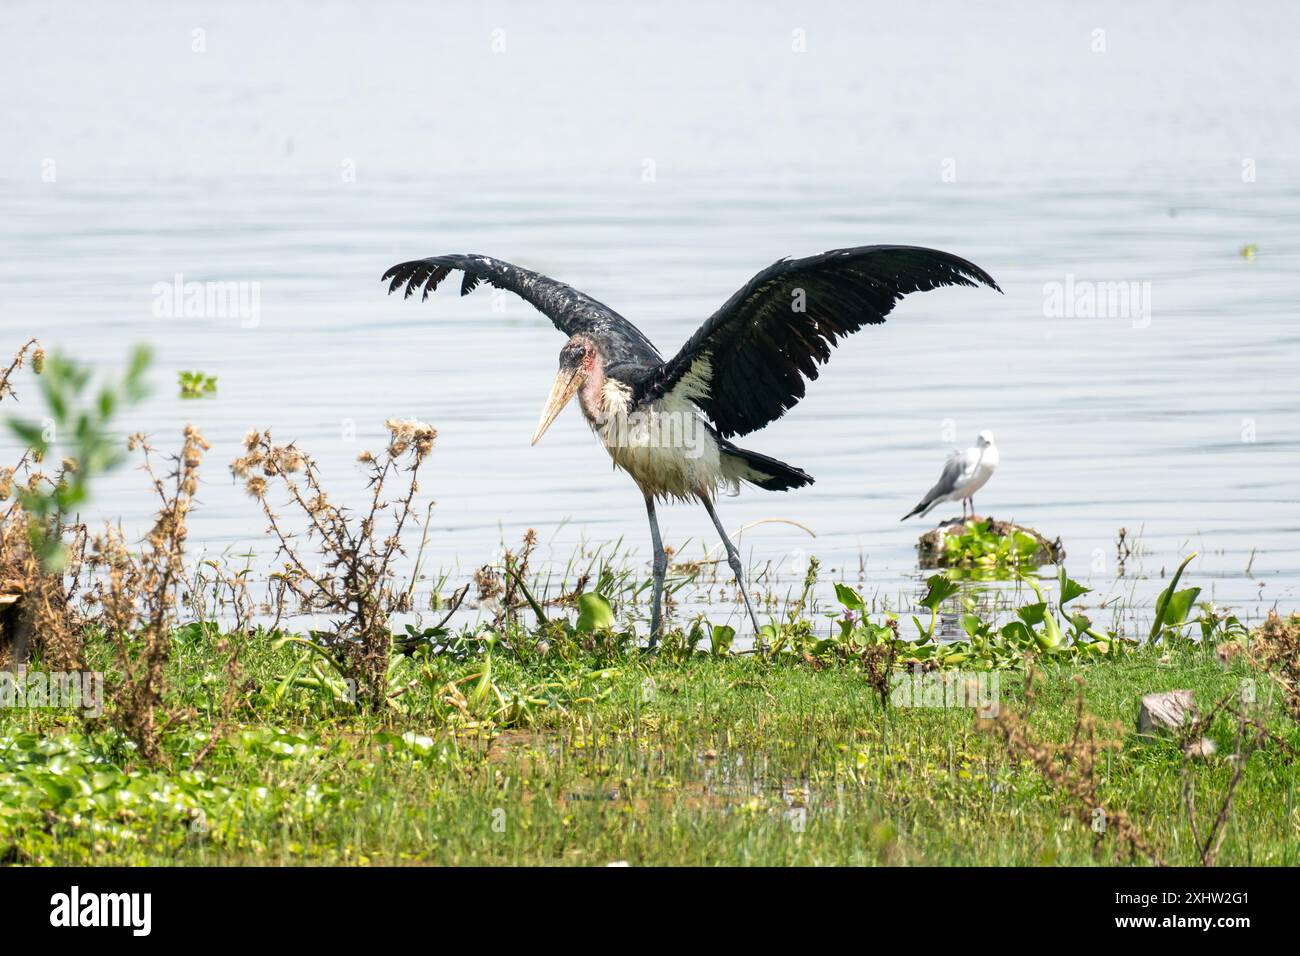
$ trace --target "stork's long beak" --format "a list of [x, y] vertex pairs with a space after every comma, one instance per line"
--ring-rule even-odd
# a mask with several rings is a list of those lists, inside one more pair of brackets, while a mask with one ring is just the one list
[[530, 443], [535, 446], [557, 416], [581, 386], [582, 380], [579, 370], [561, 368], [557, 374], [545, 407], [542, 412], [536, 431]]

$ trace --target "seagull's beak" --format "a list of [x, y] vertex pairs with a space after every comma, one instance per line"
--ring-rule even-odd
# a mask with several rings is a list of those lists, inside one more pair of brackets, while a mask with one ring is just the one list
[[578, 390], [582, 383], [581, 370], [562, 367], [557, 374], [546, 404], [543, 410], [535, 433], [530, 444], [536, 445], [557, 416]]

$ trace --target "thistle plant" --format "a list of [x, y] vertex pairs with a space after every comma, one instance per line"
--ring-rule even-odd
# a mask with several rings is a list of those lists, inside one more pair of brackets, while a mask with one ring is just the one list
[[[260, 504], [277, 545], [277, 559], [283, 563], [278, 575], [281, 585], [299, 600], [303, 609], [336, 616], [334, 632], [317, 636], [311, 646], [327, 659], [371, 710], [385, 707], [390, 693], [388, 674], [393, 641], [388, 619], [405, 598], [405, 590], [396, 584], [393, 572], [394, 558], [403, 553], [400, 533], [413, 516], [418, 472], [432, 450], [437, 430], [424, 423], [391, 419], [385, 423], [390, 436], [386, 449], [378, 455], [362, 452], [358, 460], [368, 468], [369, 503], [358, 513], [333, 504], [324, 489], [316, 463], [293, 444], [277, 445], [269, 432], [249, 431], [244, 440], [245, 453], [231, 464], [232, 475], [244, 482], [247, 493]], [[271, 499], [277, 486], [300, 526], [296, 526], [278, 512]], [[386, 485], [405, 476], [405, 484], [395, 502], [385, 498]]]
[[187, 521], [197, 491], [202, 454], [211, 447], [193, 425], [187, 425], [180, 453], [170, 457], [171, 468], [161, 475], [154, 463], [155, 451], [140, 434], [130, 437], [128, 449], [144, 453], [145, 467], [161, 506], [138, 554], [127, 545], [119, 529], [111, 525], [93, 542], [88, 563], [98, 572], [92, 596], [102, 609], [101, 621], [115, 642], [122, 679], [116, 695], [118, 705], [110, 715], [119, 728], [136, 743], [142, 757], [153, 764], [163, 756], [159, 715], [164, 702], [166, 687], [165, 673], [177, 621], [176, 594], [185, 581], [184, 550], [188, 535]]

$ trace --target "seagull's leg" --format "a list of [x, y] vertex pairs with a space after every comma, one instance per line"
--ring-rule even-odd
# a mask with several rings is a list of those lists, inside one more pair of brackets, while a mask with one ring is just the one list
[[701, 495], [700, 497], [721, 538], [727, 552], [729, 565], [734, 575], [741, 592], [747, 610], [755, 631], [755, 639], [760, 652], [766, 652], [766, 647], [756, 615], [752, 606], [746, 585], [739, 553], [729, 538], [708, 496]]
[[659, 528], [657, 522], [653, 496], [647, 494], [645, 499], [650, 526], [653, 548], [653, 566], [652, 611], [650, 649], [654, 649], [661, 635], [661, 599], [667, 567], [667, 558], [663, 547]]

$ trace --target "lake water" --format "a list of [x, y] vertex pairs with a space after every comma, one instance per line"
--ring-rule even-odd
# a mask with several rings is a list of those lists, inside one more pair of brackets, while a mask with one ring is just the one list
[[[760, 524], [740, 538], [748, 560], [789, 584], [806, 555], [881, 598], [916, 593], [916, 522], [897, 521], [936, 479], [946, 453], [994, 430], [1003, 460], [977, 507], [1063, 538], [1071, 572], [1102, 592], [1149, 603], [1184, 554], [1199, 551], [1189, 581], [1247, 616], [1300, 607], [1300, 328], [1300, 86], [1292, 49], [1300, 19], [1296, 4], [1101, 4], [1082, 10], [1033, 5], [717, 5], [488, 4], [473, 10], [420, 4], [180, 4], [12, 4], [5, 10], [0, 167], [0, 331], [7, 351], [29, 336], [110, 369], [139, 341], [155, 347], [154, 395], [121, 422], [171, 448], [190, 420], [214, 443], [191, 539], [211, 552], [272, 554], [257, 510], [225, 470], [248, 427], [270, 427], [320, 459], [331, 487], [363, 494], [356, 452], [379, 445], [385, 418], [417, 416], [440, 430], [424, 491], [437, 500], [426, 563], [460, 581], [531, 527], [539, 531], [542, 561], [622, 538], [648, 564], [648, 535], [639, 494], [593, 441], [576, 408], [567, 410], [535, 449], [528, 446], [564, 338], [518, 299], [495, 312], [490, 289], [460, 300], [451, 282], [427, 303], [386, 297], [378, 276], [395, 261], [446, 252], [485, 252], [564, 279], [635, 320], [667, 355], [751, 274], [778, 258], [879, 241], [933, 245], [978, 262], [1007, 293], [954, 288], [906, 298], [887, 322], [845, 342], [796, 410], [741, 443], [805, 468], [818, 483], [789, 495], [748, 489], [719, 507], [730, 528], [773, 517], [807, 525]], [[182, 280], [256, 283], [257, 317], [156, 317], [154, 288]], [[123, 468], [99, 486], [90, 517], [142, 528], [151, 507], [141, 473]], [[1131, 283], [1138, 309], [1099, 315], [1053, 304], [1053, 289]], [[716, 542], [702, 507], [661, 508], [665, 540], [690, 559]], [[181, 401], [175, 375], [187, 368], [218, 376], [216, 399]], [[1122, 527], [1139, 550], [1118, 580], [1115, 539]], [[17, 382], [25, 401], [7, 411], [39, 411], [30, 381]]]

